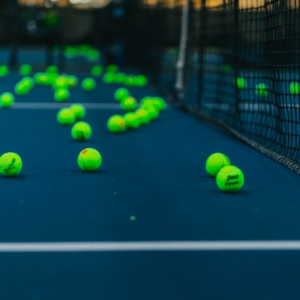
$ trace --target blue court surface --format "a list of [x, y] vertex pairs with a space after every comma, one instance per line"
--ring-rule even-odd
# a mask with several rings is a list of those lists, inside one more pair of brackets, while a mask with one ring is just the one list
[[[221, 129], [168, 106], [158, 119], [134, 131], [128, 130], [122, 134], [111, 134], [105, 125], [111, 115], [124, 113], [112, 97], [117, 85], [105, 85], [97, 78], [97, 89], [92, 92], [85, 92], [79, 86], [71, 91], [71, 100], [65, 104], [54, 103], [52, 88], [36, 86], [26, 97], [16, 97], [16, 104], [10, 109], [0, 109], [1, 152], [17, 152], [23, 159], [23, 171], [16, 178], [1, 178], [0, 217], [0, 278], [2, 299], [45, 300], [61, 299], [116, 300], [200, 299], [245, 300], [262, 299], [267, 300], [298, 299], [300, 292], [299, 280], [300, 272], [299, 252], [300, 248], [300, 187], [298, 175], [239, 141]], [[221, 193], [215, 182], [205, 171], [205, 160], [213, 152], [222, 152], [229, 156], [232, 163], [243, 170], [246, 184], [240, 192], [233, 194]], [[87, 108], [86, 120], [93, 128], [92, 138], [86, 142], [77, 142], [72, 139], [69, 127], [62, 127], [55, 121], [59, 108], [82, 102]], [[104, 161], [98, 172], [83, 173], [76, 164], [79, 151], [88, 147], [99, 149]], [[0, 80], [0, 92], [13, 92], [14, 85], [20, 78], [17, 72], [11, 72], [7, 78]], [[144, 96], [157, 94], [149, 87], [131, 88], [131, 93], [139, 100]], [[81, 81], [88, 73], [73, 72]]]

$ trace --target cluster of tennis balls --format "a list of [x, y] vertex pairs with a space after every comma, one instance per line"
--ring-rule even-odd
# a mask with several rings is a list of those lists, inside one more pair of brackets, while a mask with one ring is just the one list
[[[104, 76], [103, 77], [103, 82], [107, 84], [123, 84], [127, 86], [134, 87], [141, 87], [146, 86], [148, 82], [147, 78], [143, 75], [127, 75], [124, 73], [118, 72], [118, 68], [116, 65], [112, 64], [106, 67], [105, 72], [106, 72]], [[98, 74], [98, 76], [100, 76], [103, 70], [103, 69], [98, 66], [95, 66], [91, 73], [95, 76], [94, 73]]]
[[15, 85], [15, 89], [14, 90], [17, 95], [24, 95], [28, 94], [30, 90], [34, 87], [35, 83], [33, 79], [31, 77], [25, 76]]
[[230, 164], [229, 158], [225, 155], [221, 153], [215, 153], [210, 155], [206, 161], [206, 170], [212, 177], [216, 177], [216, 181], [217, 185], [222, 191], [229, 192], [237, 192], [243, 187], [244, 183], [244, 176], [241, 170], [237, 167]]
[[79, 121], [80, 120], [84, 118], [86, 114], [86, 110], [84, 106], [81, 104], [73, 104], [68, 108], [64, 108], [60, 109], [57, 115], [57, 121], [62, 125], [71, 125], [76, 121], [77, 121], [73, 126], [71, 130], [71, 133], [72, 137], [76, 140], [83, 141], [87, 140], [91, 137], [92, 133], [92, 129], [91, 127], [87, 122]]
[[[46, 69], [46, 73], [39, 73], [35, 74], [34, 79], [36, 84], [38, 85], [51, 86], [54, 91], [54, 99], [58, 102], [62, 102], [67, 101], [70, 97], [70, 93], [69, 89], [74, 88], [78, 85], [78, 78], [73, 75], [69, 75], [65, 74], [61, 75], [58, 74], [58, 68], [55, 66], [50, 66]], [[93, 91], [96, 87], [96, 81], [92, 78], [85, 78], [81, 84], [82, 89], [86, 91]]]
[[[68, 108], [63, 108], [58, 111], [57, 118], [58, 122], [62, 125], [72, 125], [76, 120], [77, 122], [71, 127], [71, 134], [74, 139], [78, 141], [86, 141], [91, 137], [92, 133], [92, 128], [88, 123], [83, 121], [78, 121], [85, 117], [86, 111], [85, 107], [81, 104], [73, 104]], [[101, 154], [95, 149], [88, 148], [81, 151], [78, 157], [78, 164], [81, 169], [85, 171], [95, 171], [101, 166], [102, 160]]]
[[114, 94], [115, 100], [120, 101], [120, 105], [123, 110], [128, 111], [124, 116], [118, 115], [114, 115], [110, 117], [107, 123], [108, 130], [115, 133], [119, 133], [125, 131], [126, 128], [132, 129], [136, 129], [141, 125], [146, 125], [152, 120], [158, 118], [160, 112], [165, 109], [166, 105], [165, 101], [159, 97], [144, 97], [140, 102], [138, 110], [137, 108], [138, 104], [135, 98], [132, 97], [127, 89], [123, 88], [118, 88]]
[[[88, 45], [80, 45], [78, 46], [67, 46], [64, 51], [64, 56], [68, 58], [83, 57], [92, 62], [99, 60], [100, 56], [100, 51]], [[59, 47], [54, 47], [53, 51], [55, 52], [53, 53], [58, 53], [59, 51]]]

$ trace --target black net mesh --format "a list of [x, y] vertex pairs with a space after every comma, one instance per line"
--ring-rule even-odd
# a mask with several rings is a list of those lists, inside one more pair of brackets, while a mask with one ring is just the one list
[[[300, 153], [300, 113], [299, 108], [300, 86], [299, 70], [300, 32], [300, 0], [199, 0], [195, 1], [187, 0], [189, 5], [187, 22], [179, 22], [188, 29], [185, 41], [186, 46], [182, 62], [183, 66], [181, 83], [174, 92], [176, 68], [166, 73], [166, 64], [162, 50], [158, 51], [162, 57], [156, 58], [157, 73], [155, 83], [157, 87], [174, 95], [173, 102], [179, 106], [203, 117], [207, 118], [220, 124], [248, 143], [299, 173]], [[163, 42], [159, 45], [163, 48], [167, 48], [166, 35], [172, 26], [178, 30], [178, 46], [180, 31], [177, 20], [176, 25], [164, 23]], [[167, 85], [161, 78], [169, 74], [169, 81]], [[174, 8], [164, 13], [169, 15]], [[156, 29], [156, 34], [161, 36], [160, 32]], [[182, 10], [182, 6], [178, 4], [178, 9]]]

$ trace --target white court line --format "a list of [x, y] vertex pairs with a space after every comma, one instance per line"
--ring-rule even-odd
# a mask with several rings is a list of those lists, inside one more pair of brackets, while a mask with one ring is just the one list
[[185, 241], [180, 242], [176, 241], [171, 241], [169, 242], [56, 242], [34, 243], [0, 243], [0, 252], [108, 252], [143, 251], [264, 251], [269, 250], [273, 251], [284, 250], [300, 250], [300, 241], [212, 241], [214, 242], [206, 241]]
[[[68, 107], [74, 103], [24, 103], [18, 102], [14, 104], [12, 108], [15, 109], [38, 109], [36, 110], [42, 109], [49, 110], [54, 109], [58, 109], [66, 107]], [[114, 109], [112, 110], [119, 109], [120, 111], [120, 104], [116, 103], [82, 103], [82, 105], [84, 105], [86, 109], [101, 110], [109, 110]], [[166, 106], [167, 110], [168, 106]]]
[[[59, 109], [65, 107], [69, 107], [69, 106], [74, 103], [24, 103], [18, 102], [14, 104], [12, 108], [15, 109]], [[120, 109], [120, 104], [116, 103], [81, 103], [88, 109], [101, 110]]]

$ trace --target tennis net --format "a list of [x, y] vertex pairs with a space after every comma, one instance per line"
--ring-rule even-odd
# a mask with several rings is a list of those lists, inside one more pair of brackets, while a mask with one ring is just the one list
[[[157, 29], [151, 33], [165, 39], [155, 40], [160, 47], [155, 59], [156, 72], [152, 72], [153, 82], [157, 88], [169, 95], [176, 106], [187, 110], [191, 113], [219, 124], [250, 145], [300, 174], [300, 76], [299, 72], [300, 44], [300, 0], [182, 0], [185, 2], [174, 2], [171, 10], [165, 9], [165, 17], [159, 20], [165, 22], [167, 14], [169, 19], [176, 9], [181, 11], [181, 21], [178, 17], [175, 23], [165, 23], [159, 27], [164, 33]], [[173, 53], [177, 63], [168, 68], [168, 57], [172, 43], [166, 42], [169, 31], [175, 27], [178, 33], [178, 51]], [[181, 29], [178, 28], [178, 21], [181, 25]]]

